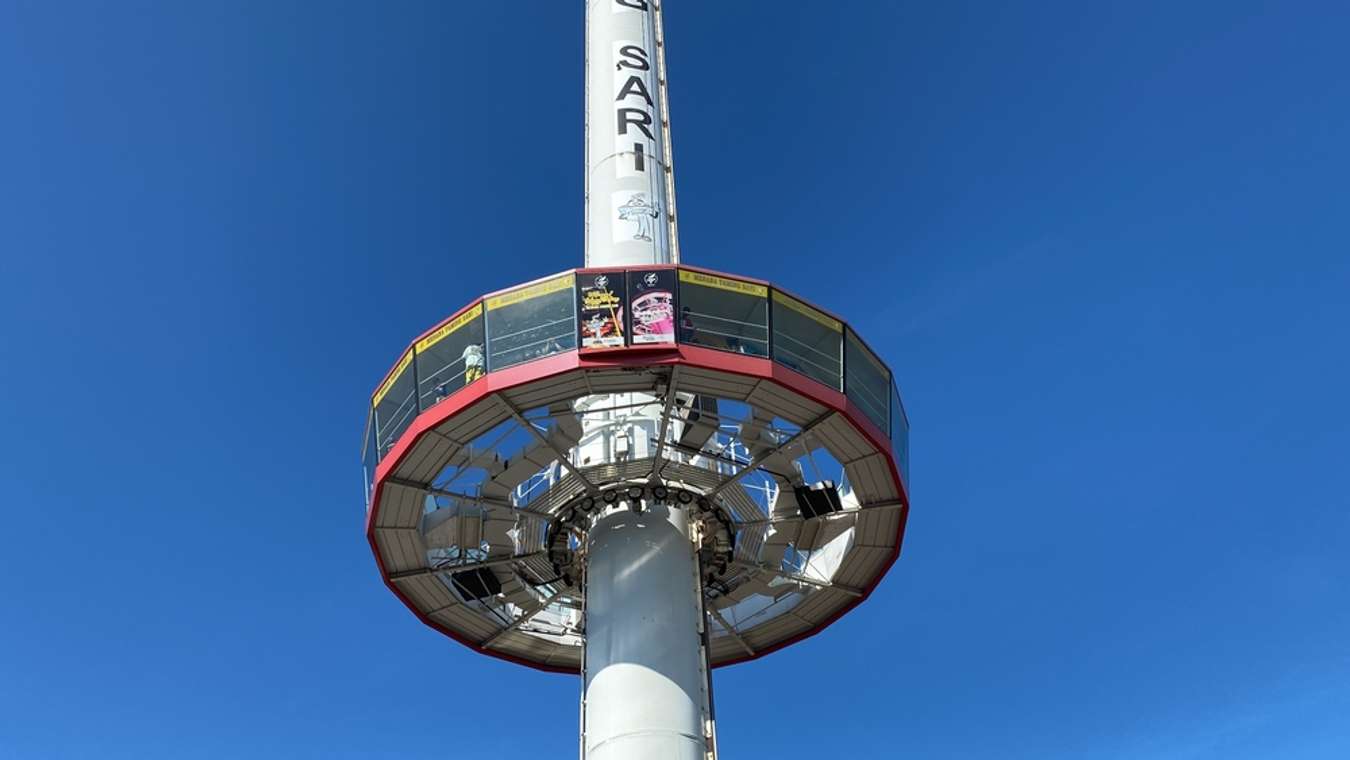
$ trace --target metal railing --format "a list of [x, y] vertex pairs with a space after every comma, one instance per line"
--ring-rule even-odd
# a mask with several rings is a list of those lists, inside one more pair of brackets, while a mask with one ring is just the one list
[[[583, 315], [578, 304], [578, 282], [593, 270], [578, 269], [571, 288], [550, 291], [512, 303], [537, 302], [541, 323], [521, 326], [519, 314], [504, 316], [500, 324], [494, 326], [493, 311], [481, 309], [480, 299], [415, 342], [381, 384], [372, 399], [363, 454], [368, 490], [376, 467], [420, 413], [453, 396], [485, 374], [559, 353], [577, 351]], [[891, 372], [847, 325], [810, 306], [831, 329], [825, 333], [815, 327], [812, 335], [794, 335], [791, 326], [774, 324], [773, 309], [767, 307], [782, 290], [762, 285], [765, 296], [748, 296], [745, 292], [723, 293], [712, 286], [682, 280], [677, 274], [671, 296], [676, 304], [676, 324], [671, 341], [771, 360], [833, 391], [841, 391], [888, 438], [903, 475], [908, 480], [908, 422]], [[681, 294], [698, 287], [697, 301], [714, 305], [723, 297], [730, 308], [734, 299], [756, 298], [765, 301], [764, 321], [747, 321], [680, 307]], [[442, 349], [439, 366], [422, 366], [433, 359], [429, 351], [419, 351], [419, 343], [431, 345], [458, 330], [452, 337], [481, 351], [474, 366], [465, 363], [473, 348], [447, 361]], [[838, 384], [823, 382], [820, 376], [836, 377], [830, 350], [818, 346], [837, 327]], [[532, 331], [544, 336], [529, 346], [512, 341]], [[720, 274], [720, 278], [749, 285], [752, 281]], [[496, 298], [525, 290], [529, 285], [497, 293]], [[624, 326], [625, 341], [631, 341], [632, 327]], [[491, 327], [510, 327], [494, 336]], [[699, 339], [701, 335], [716, 336], [715, 340]], [[633, 272], [653, 271], [634, 267]]]

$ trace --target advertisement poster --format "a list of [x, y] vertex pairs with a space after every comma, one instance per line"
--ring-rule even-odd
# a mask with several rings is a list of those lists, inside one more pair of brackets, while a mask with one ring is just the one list
[[674, 344], [676, 340], [675, 331], [675, 272], [671, 269], [645, 271], [629, 271], [628, 278], [629, 308], [631, 331], [633, 345], [645, 345]]
[[578, 291], [579, 303], [578, 316], [582, 349], [623, 347], [624, 343], [624, 321], [623, 317], [624, 293], [623, 273], [580, 274], [578, 280]]

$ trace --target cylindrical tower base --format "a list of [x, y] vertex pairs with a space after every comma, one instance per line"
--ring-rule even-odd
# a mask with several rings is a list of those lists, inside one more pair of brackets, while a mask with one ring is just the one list
[[588, 564], [586, 574], [586, 619], [583, 760], [704, 760], [709, 746], [704, 733], [704, 710], [708, 694], [707, 672], [701, 644], [699, 581], [686, 510], [659, 504], [639, 513], [621, 509], [600, 517], [589, 532]]

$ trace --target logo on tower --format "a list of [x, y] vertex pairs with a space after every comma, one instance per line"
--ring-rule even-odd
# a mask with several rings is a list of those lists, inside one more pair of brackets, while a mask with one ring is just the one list
[[[628, 200], [617, 206], [616, 212], [619, 220], [632, 223], [632, 230], [631, 240], [654, 242], [656, 233], [656, 220], [660, 214], [660, 209], [651, 203], [646, 193], [632, 193]], [[616, 242], [623, 242], [625, 234], [616, 227], [615, 234]], [[628, 193], [621, 193], [619, 199]]]
[[613, 43], [612, 50], [614, 63], [613, 82], [613, 99], [615, 110], [615, 150], [625, 154], [625, 160], [618, 165], [619, 177], [644, 175], [649, 172], [653, 161], [660, 161], [664, 158], [658, 153], [657, 130], [657, 84], [654, 60], [644, 42], [637, 40], [620, 40]]

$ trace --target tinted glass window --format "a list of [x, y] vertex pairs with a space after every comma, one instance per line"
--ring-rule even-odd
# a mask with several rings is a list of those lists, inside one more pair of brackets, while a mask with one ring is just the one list
[[419, 341], [415, 346], [419, 404], [421, 409], [427, 409], [485, 374], [486, 360], [484, 340], [483, 307], [479, 303], [438, 328]]
[[377, 391], [373, 399], [377, 450], [379, 458], [383, 458], [397, 441], [399, 436], [407, 429], [418, 413], [412, 364], [414, 353], [410, 350], [403, 356], [390, 375]]
[[677, 328], [681, 342], [763, 357], [768, 357], [768, 288], [761, 285], [681, 269], [679, 294], [680, 306]]
[[773, 335], [773, 357], [777, 362], [806, 375], [836, 390], [842, 390], [843, 326], [841, 322], [779, 291], [772, 293]]
[[897, 389], [893, 382], [891, 401], [891, 418], [892, 450], [899, 467], [907, 489], [909, 485], [909, 424]]
[[362, 461], [363, 465], [366, 505], [369, 509], [372, 494], [371, 490], [378, 461], [372, 410], [368, 413], [362, 447]]
[[574, 276], [569, 274], [487, 299], [485, 303], [488, 341], [488, 370], [493, 371], [560, 352], [577, 349]]
[[889, 403], [891, 392], [891, 380], [889, 371], [849, 329], [846, 336], [846, 353], [845, 357], [846, 375], [845, 391], [848, 399], [858, 406], [882, 433], [889, 435]]

